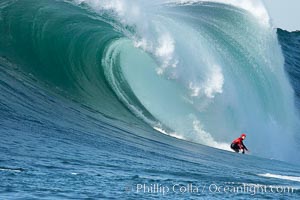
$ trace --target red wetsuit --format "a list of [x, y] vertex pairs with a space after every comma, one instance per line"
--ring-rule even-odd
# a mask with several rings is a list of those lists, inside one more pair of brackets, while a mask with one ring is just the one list
[[243, 143], [243, 139], [240, 137], [236, 139], [232, 142], [231, 147], [234, 151], [239, 152], [239, 150], [243, 150], [243, 154], [245, 149], [246, 150], [248, 151], [248, 150], [244, 144]]

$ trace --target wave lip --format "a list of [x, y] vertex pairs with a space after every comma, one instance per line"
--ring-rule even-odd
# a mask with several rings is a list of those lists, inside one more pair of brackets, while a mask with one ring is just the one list
[[205, 2], [213, 2], [217, 3], [226, 4], [238, 7], [242, 9], [246, 10], [250, 12], [256, 17], [261, 21], [259, 22], [265, 25], [269, 24], [270, 17], [269, 16], [268, 12], [265, 8], [264, 4], [259, 0], [250, 0], [252, 1], [246, 0], [169, 0], [169, 2], [185, 4], [191, 3], [190, 4], [194, 3]]

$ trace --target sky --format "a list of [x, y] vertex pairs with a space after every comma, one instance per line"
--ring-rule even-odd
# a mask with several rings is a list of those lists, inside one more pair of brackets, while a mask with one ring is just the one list
[[300, 0], [263, 0], [267, 9], [272, 20], [272, 24], [277, 28], [280, 28], [291, 31], [300, 30]]

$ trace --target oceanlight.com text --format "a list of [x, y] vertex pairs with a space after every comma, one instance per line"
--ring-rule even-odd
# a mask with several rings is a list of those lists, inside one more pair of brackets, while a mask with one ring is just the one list
[[155, 194], [166, 195], [171, 193], [186, 194], [194, 194], [198, 193], [209, 194], [228, 194], [230, 193], [254, 195], [259, 194], [276, 193], [283, 194], [290, 193], [294, 193], [295, 188], [288, 186], [265, 185], [257, 184], [249, 184], [245, 183], [237, 184], [219, 184], [215, 183], [209, 184], [195, 184], [191, 183], [187, 184], [182, 184], [178, 183], [167, 185], [157, 183], [157, 184], [153, 183], [153, 184], [140, 183], [126, 188], [127, 191], [138, 193], [149, 194]]

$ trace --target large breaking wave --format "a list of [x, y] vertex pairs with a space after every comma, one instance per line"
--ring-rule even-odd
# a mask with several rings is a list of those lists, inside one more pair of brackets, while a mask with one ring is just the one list
[[3, 58], [34, 77], [37, 82], [50, 90], [100, 112], [107, 116], [134, 124], [147, 124], [164, 133], [180, 138], [227, 150], [229, 142], [242, 132], [248, 133], [247, 143], [251, 145], [254, 154], [266, 156], [275, 156], [280, 159], [285, 159], [295, 147], [294, 138], [298, 125], [292, 89], [283, 68], [284, 60], [274, 31], [270, 25], [267, 13], [259, 1], [191, 1], [109, 1], [83, 0], [71, 1], [22, 0], [18, 1], [2, 1], [0, 17], [0, 52]]

